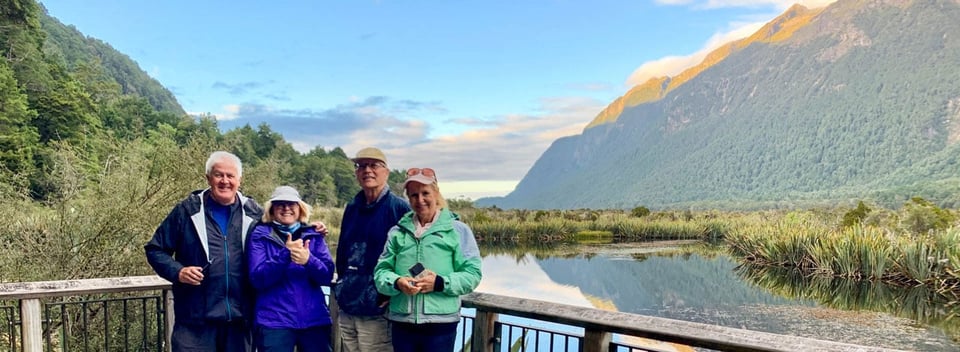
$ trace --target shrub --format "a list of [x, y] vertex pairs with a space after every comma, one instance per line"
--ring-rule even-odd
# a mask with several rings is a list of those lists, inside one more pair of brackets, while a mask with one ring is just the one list
[[651, 212], [647, 207], [643, 206], [639, 206], [634, 208], [633, 208], [631, 212], [631, 216], [637, 217], [640, 218], [644, 217], [650, 214]]
[[863, 221], [872, 210], [868, 207], [860, 200], [856, 208], [845, 213], [843, 217], [842, 227], [849, 227], [858, 224], [862, 223]]

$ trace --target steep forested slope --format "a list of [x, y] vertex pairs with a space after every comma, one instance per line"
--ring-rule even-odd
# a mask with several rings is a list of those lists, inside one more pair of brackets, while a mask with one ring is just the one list
[[[117, 191], [96, 183], [110, 173], [123, 168], [124, 155], [143, 153], [149, 155], [157, 150], [178, 149], [186, 154], [204, 156], [214, 150], [231, 150], [244, 161], [246, 178], [254, 180], [243, 192], [263, 198], [278, 184], [297, 186], [305, 200], [315, 204], [342, 205], [358, 191], [351, 162], [342, 150], [317, 148], [306, 154], [299, 153], [268, 125], [244, 126], [222, 133], [212, 116], [193, 117], [186, 115], [172, 93], [144, 72], [133, 60], [99, 40], [91, 38], [47, 15], [43, 7], [34, 0], [0, 1], [0, 154], [0, 198], [25, 198], [46, 202], [60, 201], [86, 191], [91, 193]], [[144, 172], [143, 179], [164, 178], [170, 161], [161, 156], [147, 156], [155, 165], [138, 165]], [[188, 188], [202, 187], [202, 177], [196, 176], [193, 184], [179, 185]], [[177, 160], [179, 164], [202, 165], [202, 160]], [[175, 170], [192, 176], [197, 169], [179, 168]], [[170, 178], [150, 181], [156, 184], [168, 182]], [[401, 175], [395, 172], [391, 177], [392, 183]]]
[[786, 40], [751, 44], [710, 67], [658, 100], [625, 109], [616, 121], [586, 129], [583, 134], [558, 140], [544, 153], [510, 196], [488, 201], [502, 207], [543, 208], [591, 208], [647, 206], [662, 207], [785, 207], [862, 198], [893, 204], [919, 194], [949, 206], [960, 204], [960, 180], [956, 176], [960, 126], [960, 24], [960, 4], [954, 1], [840, 1], [828, 7]]
[[46, 56], [58, 61], [70, 70], [74, 72], [85, 70], [99, 69], [100, 77], [93, 77], [103, 82], [116, 83], [122, 94], [130, 94], [146, 98], [155, 109], [183, 115], [184, 111], [171, 92], [141, 69], [138, 64], [124, 54], [117, 51], [108, 44], [100, 40], [83, 35], [74, 27], [65, 25], [55, 18], [51, 17], [44, 10], [40, 17], [41, 29], [47, 34], [43, 49]]

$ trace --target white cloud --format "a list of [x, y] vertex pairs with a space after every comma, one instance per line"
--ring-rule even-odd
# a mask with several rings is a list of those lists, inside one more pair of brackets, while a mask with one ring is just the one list
[[[535, 161], [556, 138], [580, 133], [587, 121], [585, 117], [592, 116], [607, 103], [587, 98], [554, 98], [541, 100], [541, 113], [528, 115], [509, 115], [459, 134], [438, 136], [434, 138], [427, 137], [435, 121], [416, 120], [355, 130], [341, 145], [349, 156], [365, 146], [377, 146], [385, 152], [391, 168], [430, 167], [436, 169], [443, 189], [445, 181], [494, 181], [515, 182], [522, 178]], [[489, 182], [485, 184], [469, 184], [477, 187], [474, 191], [504, 194], [504, 182]], [[466, 195], [466, 191], [460, 190], [455, 193]]]
[[[272, 130], [278, 132], [299, 151], [306, 152], [318, 146], [340, 146], [349, 157], [363, 147], [376, 146], [386, 153], [391, 168], [429, 167], [436, 168], [445, 197], [465, 196], [474, 199], [508, 193], [552, 142], [559, 138], [580, 133], [590, 117], [610, 102], [578, 97], [550, 98], [541, 99], [538, 111], [530, 114], [516, 114], [483, 119], [466, 116], [441, 119], [421, 119], [408, 116], [423, 116], [422, 112], [444, 111], [444, 107], [436, 103], [399, 100], [383, 97], [354, 98], [348, 103], [326, 110], [287, 110], [252, 104], [228, 105], [218, 117], [224, 130], [248, 124], [255, 126], [268, 121]], [[467, 126], [467, 130], [461, 133], [437, 135], [437, 130], [451, 125]]]
[[519, 181], [443, 181], [442, 193], [447, 199], [462, 198], [467, 198], [474, 200], [486, 197], [497, 196], [502, 196], [507, 194], [515, 189]]
[[671, 76], [675, 76], [683, 71], [700, 63], [710, 52], [727, 43], [747, 37], [761, 28], [767, 21], [762, 22], [742, 23], [736, 23], [732, 25], [735, 28], [726, 32], [714, 34], [704, 45], [701, 49], [692, 54], [684, 56], [670, 56], [644, 63], [637, 68], [628, 78], [626, 84], [631, 87], [642, 83], [654, 77]]
[[635, 86], [655, 77], [672, 76], [679, 74], [684, 70], [697, 64], [703, 59], [708, 50], [702, 50], [687, 56], [669, 56], [644, 63], [631, 73], [626, 82], [629, 87]]
[[237, 104], [230, 104], [222, 107], [222, 111], [218, 113], [214, 113], [214, 115], [218, 121], [223, 121], [232, 120], [236, 119], [241, 111], [241, 105]]

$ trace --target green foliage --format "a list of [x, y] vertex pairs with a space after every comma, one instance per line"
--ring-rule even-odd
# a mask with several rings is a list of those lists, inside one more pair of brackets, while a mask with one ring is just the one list
[[48, 60], [77, 74], [78, 78], [90, 91], [94, 100], [103, 103], [107, 103], [119, 94], [144, 98], [157, 111], [179, 115], [183, 115], [184, 111], [171, 92], [141, 69], [136, 63], [127, 56], [114, 50], [111, 46], [99, 40], [87, 37], [71, 26], [66, 26], [44, 13], [40, 13], [38, 18], [40, 26], [45, 34], [45, 40], [42, 45], [42, 50]]
[[[245, 166], [243, 191], [262, 201], [274, 187], [284, 184], [298, 188], [306, 201], [323, 206], [342, 206], [352, 199], [359, 190], [351, 162], [339, 147], [328, 152], [318, 148], [304, 155], [299, 153], [266, 123], [256, 127], [245, 126], [221, 133], [213, 116], [203, 115], [196, 118], [186, 115], [171, 93], [142, 70], [132, 60], [101, 41], [88, 37], [48, 16], [35, 0], [14, 0], [0, 3], [0, 150], [0, 192], [52, 204], [62, 201], [64, 195], [82, 191], [94, 186], [115, 160], [116, 146], [131, 143], [159, 144], [188, 148], [231, 151], [240, 157]], [[174, 169], [193, 175], [204, 164], [203, 158], [190, 165], [194, 160], [183, 160]], [[402, 175], [391, 172], [391, 183], [402, 182]], [[206, 187], [202, 183], [191, 183], [192, 187]]]
[[[5, 60], [0, 60], [0, 183], [14, 183], [14, 175], [32, 173], [34, 165], [33, 156], [39, 146], [39, 136], [36, 129], [31, 123], [32, 119], [36, 116], [36, 112], [29, 109], [27, 97], [17, 85], [12, 71]], [[20, 181], [16, 186], [21, 188], [27, 186]]]
[[[793, 212], [772, 223], [768, 220], [747, 222], [732, 229], [725, 239], [734, 254], [758, 265], [791, 268], [803, 274], [881, 281], [901, 285], [925, 285], [960, 302], [960, 278], [957, 274], [960, 263], [960, 228], [952, 227], [946, 230], [933, 230], [919, 235], [895, 226], [884, 228], [861, 224], [837, 229], [817, 219], [819, 214]], [[932, 205], [920, 199], [915, 199], [910, 203], [928, 206]]]
[[906, 202], [901, 209], [901, 226], [908, 231], [915, 234], [923, 234], [933, 230], [942, 230], [947, 228], [956, 220], [956, 216], [951, 213], [920, 197], [913, 197], [910, 201]]
[[548, 215], [550, 214], [545, 211], [541, 210], [537, 210], [534, 216], [534, 221], [540, 221], [545, 217], [550, 216]]
[[471, 223], [489, 223], [494, 222], [493, 217], [489, 216], [487, 212], [483, 211], [476, 211], [470, 215], [469, 219], [465, 218], [464, 221]]
[[650, 214], [651, 213], [650, 209], [644, 206], [640, 206], [633, 208], [631, 211], [631, 215], [635, 217], [641, 218], [646, 216]]
[[468, 198], [464, 198], [459, 197], [451, 199], [446, 199], [447, 205], [451, 210], [456, 211], [460, 211], [473, 208], [473, 201]]
[[[109, 146], [110, 151], [102, 163], [101, 174], [87, 175], [76, 167], [80, 158], [78, 150], [63, 146], [52, 153], [55, 161], [52, 171], [62, 185], [46, 205], [6, 197], [0, 198], [0, 242], [6, 255], [0, 257], [0, 280], [7, 282], [140, 275], [149, 274], [149, 268], [143, 264], [142, 247], [156, 227], [176, 202], [204, 183], [202, 165], [208, 155], [205, 146], [196, 145], [181, 147], [169, 140], [154, 139], [121, 143]], [[185, 163], [198, 166], [192, 171], [179, 167]]]
[[843, 220], [841, 226], [845, 227], [849, 227], [863, 222], [863, 219], [865, 219], [872, 209], [871, 209], [864, 204], [863, 201], [859, 201], [856, 208], [847, 212], [843, 216]]

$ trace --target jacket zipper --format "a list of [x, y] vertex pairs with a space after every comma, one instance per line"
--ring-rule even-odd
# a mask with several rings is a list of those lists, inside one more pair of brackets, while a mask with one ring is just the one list
[[224, 251], [225, 273], [228, 273], [224, 276], [226, 281], [225, 290], [225, 297], [227, 321], [232, 321], [232, 311], [230, 303], [229, 288], [230, 279], [229, 270], [229, 256], [228, 241], [226, 236], [224, 233], [224, 246], [223, 244]]
[[[417, 293], [414, 297], [415, 310], [414, 319], [417, 324], [420, 324], [422, 319], [423, 311], [425, 308], [425, 299], [422, 294]], [[417, 239], [415, 235], [414, 238], [416, 242], [417, 258], [417, 263], [422, 263], [422, 240], [423, 236]]]

